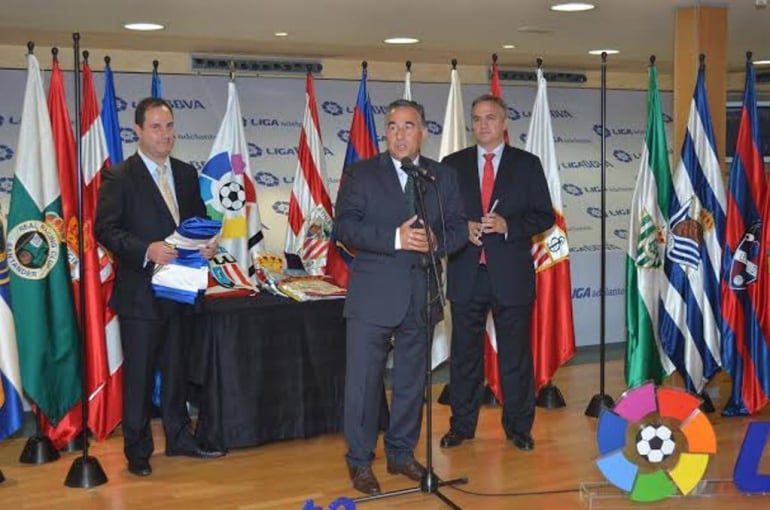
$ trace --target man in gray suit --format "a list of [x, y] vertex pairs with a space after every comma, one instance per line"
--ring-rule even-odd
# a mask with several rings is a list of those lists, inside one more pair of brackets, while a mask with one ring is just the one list
[[[389, 105], [386, 120], [387, 151], [346, 168], [336, 206], [335, 237], [357, 253], [352, 267], [344, 313], [347, 320], [344, 432], [348, 448], [346, 458], [353, 487], [367, 494], [378, 494], [381, 488], [371, 469], [378, 432], [382, 382], [390, 338], [395, 337], [392, 397], [390, 423], [384, 436], [388, 471], [420, 482], [425, 475], [425, 468], [415, 460], [413, 452], [419, 438], [425, 377], [427, 333], [442, 316], [438, 299], [431, 302], [431, 323], [426, 322], [426, 271], [430, 271], [429, 259], [454, 252], [467, 242], [468, 232], [454, 170], [422, 156], [419, 149], [427, 133], [423, 107], [414, 101], [398, 100]], [[405, 158], [427, 173], [425, 197], [427, 217], [418, 216], [413, 191], [417, 176], [409, 176], [401, 166]], [[437, 296], [435, 275], [431, 275], [431, 295]], [[437, 252], [429, 255], [429, 235]]]

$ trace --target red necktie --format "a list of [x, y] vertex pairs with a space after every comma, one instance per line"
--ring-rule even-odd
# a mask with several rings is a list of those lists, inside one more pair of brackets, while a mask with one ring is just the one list
[[[483, 155], [485, 160], [483, 171], [481, 190], [482, 212], [483, 215], [487, 213], [491, 204], [491, 199], [495, 180], [493, 163], [494, 153], [488, 153]], [[484, 249], [482, 247], [480, 262], [482, 264], [486, 264], [486, 258]]]

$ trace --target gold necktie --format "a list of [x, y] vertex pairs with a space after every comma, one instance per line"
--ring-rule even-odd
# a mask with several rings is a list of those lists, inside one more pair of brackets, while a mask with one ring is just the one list
[[158, 178], [158, 183], [159, 189], [174, 220], [177, 225], [179, 224], [179, 211], [171, 189], [166, 176], [166, 168], [164, 164], [157, 166]]

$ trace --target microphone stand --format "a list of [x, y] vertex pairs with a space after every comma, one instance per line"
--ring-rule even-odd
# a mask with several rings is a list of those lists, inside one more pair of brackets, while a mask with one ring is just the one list
[[[426, 360], [425, 368], [426, 372], [425, 392], [426, 452], [426, 473], [418, 486], [406, 489], [392, 491], [354, 499], [356, 503], [421, 492], [435, 495], [449, 507], [455, 510], [463, 509], [438, 490], [442, 487], [468, 483], [468, 478], [464, 477], [448, 480], [440, 480], [433, 470], [432, 455], [432, 377], [431, 354], [433, 328], [431, 322], [431, 309], [433, 298], [431, 294], [431, 277], [434, 276], [438, 282], [438, 270], [433, 239], [429, 234], [428, 239], [428, 254], [421, 256], [421, 267], [425, 270], [426, 292], [425, 310]], [[402, 166], [402, 170], [412, 175], [415, 180], [415, 187], [419, 217], [423, 218], [423, 224], [427, 231], [427, 211], [425, 203], [426, 182], [433, 182], [431, 176], [414, 166], [410, 168]], [[444, 298], [438, 285], [438, 298], [443, 308]]]

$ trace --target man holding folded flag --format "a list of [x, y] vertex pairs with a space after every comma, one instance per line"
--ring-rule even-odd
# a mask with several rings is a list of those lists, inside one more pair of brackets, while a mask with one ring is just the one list
[[[206, 210], [199, 192], [197, 172], [191, 165], [170, 157], [175, 141], [174, 115], [171, 106], [161, 98], [151, 97], [141, 100], [135, 111], [135, 129], [138, 139], [138, 152], [118, 165], [104, 171], [97, 206], [95, 229], [96, 239], [114, 254], [119, 264], [110, 305], [119, 316], [124, 359], [124, 394], [123, 417], [124, 446], [129, 472], [137, 476], [146, 476], [152, 473], [149, 459], [154, 449], [149, 419], [154, 367], [159, 367], [164, 382], [161, 391], [161, 412], [166, 440], [166, 456], [215, 457], [223, 453], [203, 449], [192, 436], [186, 402], [185, 346], [185, 317], [188, 310], [184, 304], [154, 296], [151, 280], [155, 265], [170, 264], [177, 256], [176, 248], [164, 241], [182, 221], [194, 217], [206, 217]], [[217, 250], [216, 242], [205, 244], [200, 253], [210, 259]]]

